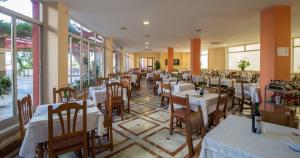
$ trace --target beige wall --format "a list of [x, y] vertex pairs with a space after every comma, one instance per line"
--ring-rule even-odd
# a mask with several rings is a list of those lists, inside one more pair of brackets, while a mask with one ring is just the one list
[[160, 53], [158, 52], [151, 52], [153, 53], [149, 52], [136, 52], [132, 53], [134, 54], [134, 68], [139, 68], [140, 64], [139, 66], [139, 59], [143, 57], [152, 57], [154, 58], [154, 62], [156, 61], [160, 61]]
[[45, 2], [43, 11], [45, 16], [44, 21], [45, 33], [44, 31], [45, 44], [43, 57], [42, 62], [42, 70], [43, 74], [42, 78], [43, 88], [42, 94], [43, 98], [42, 103], [52, 103], [52, 92], [54, 87], [57, 88], [67, 86], [68, 82], [68, 38], [68, 21], [69, 17], [68, 10], [63, 3], [59, 1], [60, 2]]
[[113, 72], [113, 42], [112, 38], [106, 38], [105, 45], [105, 75], [107, 76], [108, 74]]
[[[186, 53], [176, 52], [174, 54], [174, 59], [179, 59], [180, 61], [180, 65], [176, 66], [175, 64], [173, 67], [175, 69], [181, 70], [190, 69], [190, 53]], [[165, 65], [165, 60], [168, 59], [168, 54], [166, 53], [160, 53], [160, 57], [161, 69], [165, 69], [165, 70], [167, 69], [167, 65]]]
[[135, 68], [135, 60], [134, 62], [135, 58], [135, 57], [133, 53], [128, 53], [129, 57], [129, 69], [131, 69]]
[[226, 48], [224, 47], [220, 47], [222, 48], [216, 48], [208, 49], [208, 69], [219, 70], [225, 70], [226, 68]]

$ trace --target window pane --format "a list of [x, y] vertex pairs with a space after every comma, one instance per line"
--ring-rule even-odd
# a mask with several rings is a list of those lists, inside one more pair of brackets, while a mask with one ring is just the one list
[[17, 37], [16, 42], [17, 53], [16, 57], [17, 65], [17, 98], [19, 99], [24, 97], [28, 94], [29, 94], [34, 97], [33, 94], [33, 53], [32, 32], [32, 26], [30, 23], [19, 20], [17, 20], [16, 23], [17, 34], [16, 37]]
[[7, 119], [13, 116], [14, 112], [13, 101], [13, 84], [12, 86], [13, 78], [13, 62], [11, 44], [12, 31], [11, 30], [12, 22], [11, 24], [12, 18], [10, 17], [0, 13], [0, 121]]
[[88, 39], [95, 41], [93, 40], [95, 40], [95, 36], [94, 32], [93, 32], [90, 30], [84, 27], [82, 27], [82, 37]]
[[104, 42], [104, 38], [101, 36], [97, 34], [96, 35], [96, 43], [103, 44]]
[[201, 60], [200, 65], [201, 63], [201, 69], [208, 69], [208, 55], [201, 55]]
[[208, 50], [203, 50], [202, 52], [201, 50], [201, 55], [208, 55]]
[[245, 59], [249, 60], [250, 64], [250, 66], [245, 70], [250, 70], [259, 71], [260, 69], [260, 51], [248, 51], [248, 52], [230, 53], [228, 53], [228, 69], [231, 70], [238, 70], [238, 68], [237, 66], [239, 61], [243, 59]]
[[239, 52], [244, 51], [244, 46], [237, 46], [235, 47], [230, 47], [228, 48], [228, 52]]
[[300, 38], [295, 38], [294, 41], [294, 46], [300, 46]]
[[6, 1], [0, 1], [0, 6], [1, 6], [14, 11], [27, 16], [32, 18], [33, 17], [32, 10], [32, 4], [31, 0], [8, 0]]
[[72, 55], [71, 60], [72, 64], [70, 64], [71, 66], [71, 80], [70, 78], [73, 87], [77, 89], [80, 89], [80, 40], [76, 38], [71, 38], [71, 49]]
[[81, 25], [71, 19], [69, 21], [68, 31], [71, 33], [75, 34], [79, 36], [81, 36]]
[[246, 51], [260, 50], [260, 44], [252, 44], [250, 45], [246, 45]]
[[89, 59], [89, 73], [90, 77], [89, 75], [90, 81], [89, 79], [90, 85], [95, 85], [96, 83], [96, 68], [95, 59], [96, 49], [94, 44], [90, 44]]
[[300, 73], [300, 47], [295, 47], [294, 50], [293, 63], [293, 67], [294, 73]]

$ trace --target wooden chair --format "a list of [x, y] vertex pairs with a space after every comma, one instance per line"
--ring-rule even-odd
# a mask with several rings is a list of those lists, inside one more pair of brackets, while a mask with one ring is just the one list
[[157, 95], [159, 85], [155, 83], [157, 82], [161, 82], [160, 74], [154, 74], [153, 79], [153, 89], [154, 95]]
[[[223, 117], [225, 119], [227, 115], [227, 108], [228, 100], [228, 96], [229, 95], [225, 94], [222, 96], [221, 92], [218, 97], [217, 106], [216, 105], [216, 110], [208, 115], [209, 121], [209, 122], [208, 126], [210, 127], [212, 125], [216, 126], [218, 125], [221, 118]], [[224, 109], [221, 109], [222, 108]]]
[[55, 88], [53, 88], [53, 103], [56, 103], [57, 101], [57, 93], [59, 97], [58, 103], [59, 102], [63, 102], [64, 93], [65, 91], [68, 95], [67, 99], [69, 102], [71, 98], [76, 99], [77, 99], [77, 93], [76, 89], [75, 89], [68, 87], [61, 87], [63, 88], [59, 88], [58, 90]]
[[107, 85], [107, 90], [110, 90], [112, 94], [112, 103], [113, 109], [118, 109], [116, 110], [120, 113], [121, 119], [122, 121], [123, 119], [124, 106], [123, 93], [123, 89], [120, 83], [116, 82], [113, 82]]
[[[81, 151], [83, 148], [83, 158], [87, 158], [88, 153], [87, 136], [87, 110], [86, 101], [83, 101], [83, 105], [76, 103], [65, 103], [54, 109], [52, 105], [48, 106], [48, 141], [49, 158], [56, 157], [61, 154], [72, 151]], [[58, 130], [53, 128], [55, 127], [53, 117], [58, 116], [60, 124], [61, 131], [61, 135], [54, 136], [54, 131]], [[78, 120], [77, 120], [81, 110], [82, 114], [82, 127], [76, 128]], [[66, 111], [66, 119], [64, 120], [63, 116]], [[71, 115], [71, 111], [75, 113]]]
[[[171, 88], [171, 84], [169, 83], [162, 83], [160, 84], [161, 86], [161, 106], [162, 108], [164, 104], [168, 104], [169, 105], [170, 100], [170, 96], [172, 93]], [[167, 101], [164, 100], [167, 99]]]
[[127, 75], [126, 77], [122, 77], [121, 80], [121, 87], [125, 89], [126, 89], [127, 103], [127, 110], [129, 114], [130, 112], [130, 108], [131, 92], [131, 85], [130, 76], [128, 77]]
[[119, 76], [118, 73], [112, 73], [108, 74], [108, 79], [110, 80], [114, 78], [117, 78]]
[[17, 100], [18, 109], [19, 121], [19, 125], [21, 137], [21, 140], [23, 140], [25, 135], [26, 129], [25, 130], [25, 125], [31, 120], [32, 116], [32, 103], [30, 94], [28, 94], [28, 95], [21, 99], [22, 100]]
[[[101, 110], [104, 115], [104, 120], [103, 124], [105, 129], [106, 129], [106, 133], [102, 136], [96, 135], [94, 130], [92, 131], [91, 136], [92, 155], [92, 157], [95, 157], [96, 153], [96, 149], [99, 152], [106, 151], [104, 150], [111, 149], [109, 150], [113, 151], [113, 140], [112, 121], [112, 112], [113, 108], [112, 103], [112, 92], [109, 90], [107, 94], [107, 98], [105, 106], [106, 106], [105, 110]], [[98, 141], [96, 144], [96, 140]]]
[[[32, 117], [32, 102], [30, 94], [29, 94], [23, 98], [19, 100], [17, 100], [18, 111], [19, 119], [19, 127], [21, 138], [21, 140], [22, 142], [25, 136], [26, 131], [25, 127], [27, 123], [28, 124]], [[38, 147], [36, 150], [38, 154], [38, 158], [42, 158], [43, 156], [44, 151], [45, 143], [40, 143], [39, 142]]]
[[283, 113], [267, 112], [261, 112], [261, 117], [262, 121], [271, 123], [276, 124], [293, 128], [297, 128], [297, 123], [295, 121], [295, 111], [291, 109], [288, 115]]
[[[177, 126], [179, 121], [180, 123], [186, 120], [186, 118], [193, 112], [190, 109], [189, 102], [189, 98], [188, 96], [184, 97], [180, 97], [172, 95], [170, 97], [170, 135], [172, 135], [173, 129], [173, 123], [174, 117], [176, 120], [176, 122]], [[174, 109], [174, 104], [176, 104], [181, 106], [183, 107]]]
[[96, 80], [96, 85], [99, 86], [103, 85], [107, 83], [108, 79], [107, 77], [98, 77]]
[[[240, 112], [241, 112], [245, 109], [251, 109], [251, 114], [253, 110], [252, 105], [252, 97], [244, 93], [244, 84], [243, 80], [240, 84], [240, 87], [235, 87], [235, 91], [232, 101], [232, 108], [235, 104], [233, 103], [235, 103], [235, 99], [238, 99], [238, 104], [240, 107]], [[251, 107], [244, 107], [244, 105], [248, 105]]]
[[[193, 157], [195, 154], [195, 150], [193, 146], [192, 136], [195, 132], [198, 136], [200, 134], [202, 138], [206, 135], [206, 129], [204, 123], [202, 112], [202, 110], [198, 110], [198, 111], [193, 113], [186, 118], [186, 141], [188, 145], [189, 153], [189, 157]], [[200, 151], [200, 147], [198, 150]]]

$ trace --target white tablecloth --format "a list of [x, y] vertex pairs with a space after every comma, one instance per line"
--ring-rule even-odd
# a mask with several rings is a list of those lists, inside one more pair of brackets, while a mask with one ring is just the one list
[[193, 90], [188, 90], [190, 91], [184, 91], [180, 93], [175, 94], [173, 95], [184, 97], [187, 95], [189, 95], [190, 108], [194, 111], [198, 111], [200, 106], [203, 114], [203, 116], [204, 124], [207, 125], [208, 123], [208, 115], [214, 111], [216, 110], [216, 106], [218, 98], [218, 94], [216, 93], [211, 93], [205, 92], [203, 96], [201, 98], [197, 91]]
[[[260, 101], [260, 89], [259, 84], [255, 83], [246, 83], [242, 84], [244, 85], [244, 94], [245, 94], [249, 95], [252, 99], [252, 103], [259, 103]], [[241, 89], [241, 85], [240, 83], [236, 83], [234, 84], [235, 92], [236, 94], [240, 93]]]
[[193, 83], [203, 82], [207, 82], [207, 78], [201, 75], [202, 76], [192, 76], [192, 79]]
[[137, 79], [137, 74], [130, 74], [130, 79], [131, 83], [136, 83]]
[[228, 87], [233, 87], [235, 82], [235, 80], [233, 79], [223, 78], [220, 80], [220, 84]]
[[187, 80], [190, 79], [191, 75], [192, 74], [187, 74], [186, 73], [182, 74], [182, 76], [183, 80]]
[[178, 93], [189, 90], [195, 90], [195, 85], [190, 83], [177, 83], [179, 84], [172, 85], [172, 90], [173, 88], [172, 92], [176, 94], [177, 93]]
[[[50, 105], [39, 105], [36, 109], [35, 113], [30, 121], [26, 126], [27, 131], [26, 132], [22, 145], [20, 149], [19, 156], [27, 158], [33, 158], [35, 155], [35, 147], [40, 143], [48, 141], [48, 106]], [[104, 116], [92, 102], [88, 100], [87, 107], [87, 130], [90, 131], [96, 129], [97, 129], [99, 135], [103, 135], [104, 131], [103, 123], [104, 119]], [[58, 135], [61, 132], [60, 123], [57, 118], [53, 118], [58, 121], [54, 121], [54, 135]], [[82, 128], [82, 113], [78, 115], [77, 122], [77, 126], [75, 127]], [[54, 104], [53, 107], [55, 108], [59, 106], [59, 104]], [[82, 103], [82, 100], [77, 102]]]
[[300, 153], [292, 151], [288, 146], [286, 138], [292, 136], [291, 132], [294, 132], [300, 134], [300, 130], [282, 126], [263, 122], [263, 133], [259, 135], [251, 132], [251, 119], [246, 118], [238, 116], [230, 115], [216, 127], [205, 136], [202, 143], [201, 149], [200, 158], [300, 158]]
[[[97, 86], [99, 87], [90, 87], [89, 90], [89, 97], [92, 98], [94, 105], [98, 105], [100, 102], [101, 104], [105, 103], [106, 99], [106, 87], [100, 86], [101, 87]], [[123, 100], [126, 101], [127, 101], [127, 97], [126, 88], [123, 88]]]

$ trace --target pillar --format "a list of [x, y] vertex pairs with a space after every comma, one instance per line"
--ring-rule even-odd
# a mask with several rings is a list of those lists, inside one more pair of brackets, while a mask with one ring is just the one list
[[[260, 38], [261, 45], [260, 64], [260, 87], [263, 100], [264, 98], [264, 89], [265, 85], [269, 83], [271, 79], [272, 80], [290, 80], [291, 64], [291, 54], [290, 56], [291, 48], [291, 6], [272, 6], [261, 11]], [[287, 50], [285, 54], [278, 53], [279, 48], [284, 48]]]
[[168, 50], [168, 72], [172, 72], [173, 70], [173, 66], [174, 52], [174, 48], [169, 47]]
[[68, 10], [64, 4], [60, 1], [56, 2], [50, 1], [48, 2], [44, 2], [43, 6], [44, 24], [44, 49], [42, 61], [42, 83], [43, 87], [42, 90], [43, 99], [43, 103], [52, 103], [52, 94], [53, 88], [59, 88], [63, 87], [68, 86], [68, 23], [69, 17]]
[[192, 75], [200, 75], [200, 65], [201, 49], [201, 40], [199, 39], [192, 39], [191, 42], [191, 71]]
[[112, 38], [105, 38], [105, 62], [104, 60], [105, 66], [105, 73], [106, 77], [109, 73], [113, 73], [113, 42]]

